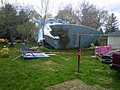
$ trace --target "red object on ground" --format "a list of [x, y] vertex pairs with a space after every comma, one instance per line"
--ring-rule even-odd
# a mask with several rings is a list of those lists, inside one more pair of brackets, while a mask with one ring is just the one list
[[109, 46], [96, 46], [95, 49], [95, 54], [100, 56], [110, 51], [111, 51], [111, 47]]

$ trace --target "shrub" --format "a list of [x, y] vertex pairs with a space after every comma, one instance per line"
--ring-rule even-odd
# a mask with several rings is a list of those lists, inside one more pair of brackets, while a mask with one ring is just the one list
[[9, 48], [5, 46], [0, 50], [0, 56], [3, 57], [8, 57], [9, 55]]
[[68, 44], [70, 40], [68, 33], [69, 28], [66, 28], [61, 27], [54, 29], [55, 28], [52, 29], [51, 34], [54, 36], [59, 36], [60, 38], [59, 42], [61, 49], [66, 49]]
[[7, 42], [7, 39], [1, 38], [0, 39], [1, 44], [2, 43]]

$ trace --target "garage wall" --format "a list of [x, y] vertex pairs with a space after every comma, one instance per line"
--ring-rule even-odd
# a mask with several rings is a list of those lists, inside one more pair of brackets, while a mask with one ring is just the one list
[[110, 36], [112, 37], [108, 37], [107, 44], [107, 45], [112, 47], [112, 49], [120, 49], [120, 37]]

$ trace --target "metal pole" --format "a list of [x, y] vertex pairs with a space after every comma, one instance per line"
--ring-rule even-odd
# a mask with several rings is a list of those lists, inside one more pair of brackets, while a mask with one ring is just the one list
[[78, 74], [80, 71], [80, 62], [81, 50], [81, 46], [80, 48], [81, 44], [80, 46], [81, 42], [80, 44], [81, 40], [81, 34], [79, 34], [79, 43], [78, 56]]
[[17, 59], [23, 55], [20, 55], [16, 57], [11, 60], [12, 61]]
[[81, 41], [81, 34], [79, 34], [79, 50], [81, 47], [80, 43]]
[[78, 52], [78, 73], [80, 72], [80, 68], [79, 70], [80, 66], [80, 49]]

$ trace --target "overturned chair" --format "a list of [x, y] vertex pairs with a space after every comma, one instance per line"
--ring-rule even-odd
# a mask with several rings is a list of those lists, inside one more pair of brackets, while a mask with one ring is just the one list
[[113, 62], [114, 63], [110, 64], [110, 68], [113, 70], [116, 70], [119, 74], [120, 70], [120, 52], [114, 52], [113, 55]]
[[26, 43], [22, 43], [23, 52], [21, 56], [22, 56], [23, 59], [29, 59], [42, 58], [46, 58], [50, 57], [50, 56], [44, 53], [34, 53], [28, 49], [28, 47], [24, 44]]

